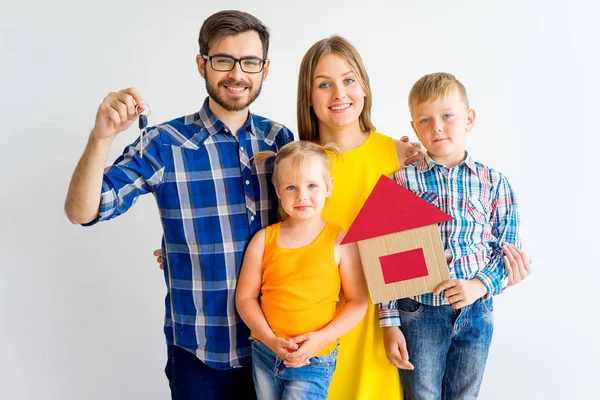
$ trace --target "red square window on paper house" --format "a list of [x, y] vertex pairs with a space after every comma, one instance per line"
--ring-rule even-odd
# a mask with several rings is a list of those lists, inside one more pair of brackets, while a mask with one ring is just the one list
[[383, 277], [386, 284], [427, 276], [428, 272], [424, 254], [422, 247], [421, 248], [400, 252], [379, 257]]

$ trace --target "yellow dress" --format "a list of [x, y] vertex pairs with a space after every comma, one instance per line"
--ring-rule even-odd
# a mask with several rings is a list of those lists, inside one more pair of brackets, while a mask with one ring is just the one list
[[[398, 369], [388, 362], [383, 345], [383, 332], [378, 323], [378, 307], [370, 303], [366, 315], [360, 323], [340, 339], [339, 356], [329, 392], [328, 400], [399, 400], [403, 398]], [[328, 199], [322, 214], [325, 220], [347, 231], [362, 206], [381, 175], [389, 176], [400, 168], [393, 138], [372, 131], [367, 140], [358, 148], [344, 152], [343, 160], [330, 154], [334, 184], [332, 196]]]

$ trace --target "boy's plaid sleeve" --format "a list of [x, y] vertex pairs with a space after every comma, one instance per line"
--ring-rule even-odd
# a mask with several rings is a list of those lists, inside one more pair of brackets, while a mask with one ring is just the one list
[[401, 326], [400, 319], [398, 308], [398, 300], [393, 301], [379, 304], [379, 324], [381, 328], [395, 326]]
[[493, 243], [490, 261], [486, 267], [477, 273], [475, 277], [481, 280], [486, 287], [488, 297], [499, 294], [507, 287], [508, 277], [503, 260], [504, 254], [502, 248], [503, 243], [512, 244], [521, 249], [521, 240], [519, 234], [520, 219], [517, 206], [517, 202], [513, 191], [507, 179], [502, 174], [501, 176], [496, 197], [492, 205], [492, 233], [498, 240]]

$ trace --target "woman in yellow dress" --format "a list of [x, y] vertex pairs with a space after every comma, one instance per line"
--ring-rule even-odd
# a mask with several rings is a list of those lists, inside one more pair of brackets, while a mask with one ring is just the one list
[[[305, 54], [300, 67], [297, 109], [299, 139], [322, 144], [334, 142], [343, 149], [343, 158], [331, 157], [332, 164], [331, 175], [334, 179], [333, 192], [323, 211], [324, 219], [339, 226], [346, 232], [381, 175], [389, 176], [403, 165], [419, 159], [414, 157], [406, 158], [418, 153], [419, 146], [403, 141], [397, 141], [376, 131], [371, 121], [372, 99], [368, 76], [360, 56], [354, 47], [338, 35], [316, 42]], [[332, 400], [346, 400], [357, 399], [398, 400], [402, 398], [398, 369], [388, 362], [383, 343], [383, 333], [378, 324], [378, 307], [370, 303], [366, 316], [358, 325], [341, 338], [337, 368], [330, 389], [328, 398]]]
[[[323, 211], [323, 218], [347, 231], [381, 175], [390, 176], [401, 167], [421, 159], [420, 144], [409, 143], [406, 137], [398, 141], [377, 132], [371, 121], [372, 98], [369, 78], [360, 56], [352, 44], [337, 35], [316, 42], [306, 53], [300, 67], [298, 86], [297, 113], [299, 138], [320, 144], [335, 143], [343, 150], [343, 159], [331, 156], [332, 165], [331, 174], [334, 180], [333, 191]], [[337, 367], [331, 384], [328, 400], [398, 400], [403, 398], [403, 394], [398, 369], [389, 363], [385, 352], [398, 349], [384, 349], [383, 332], [378, 323], [378, 306], [370, 303], [366, 315], [358, 325], [341, 338]], [[505, 250], [505, 264], [509, 277], [508, 285], [511, 286], [526, 278], [530, 272], [529, 264], [531, 260], [526, 254], [513, 246]]]

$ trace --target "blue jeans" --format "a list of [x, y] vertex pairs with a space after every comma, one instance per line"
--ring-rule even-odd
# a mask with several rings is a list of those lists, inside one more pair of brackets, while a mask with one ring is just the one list
[[274, 352], [256, 338], [250, 338], [252, 349], [252, 373], [258, 399], [263, 400], [274, 400], [278, 399], [293, 400], [309, 400], [326, 399], [332, 376], [336, 367], [337, 348], [331, 353], [324, 356], [310, 358], [310, 365], [298, 368], [290, 368], [285, 366], [282, 359], [276, 356]]
[[172, 400], [223, 399], [256, 399], [251, 372], [251, 368], [247, 367], [224, 370], [213, 369], [198, 359], [193, 353], [174, 345], [168, 345], [168, 358], [165, 373], [169, 381]]
[[401, 323], [401, 329], [406, 339], [409, 358], [415, 369], [411, 371], [407, 370], [400, 370], [406, 400], [469, 399], [477, 399], [486, 363], [493, 330], [493, 299], [483, 300], [479, 299], [474, 303], [459, 310], [455, 310], [450, 306], [430, 306], [421, 304], [408, 298], [398, 300]]

